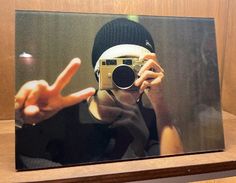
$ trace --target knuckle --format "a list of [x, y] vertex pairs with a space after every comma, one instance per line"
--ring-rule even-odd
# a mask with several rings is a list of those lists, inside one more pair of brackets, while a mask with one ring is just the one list
[[152, 65], [153, 61], [152, 59], [149, 59], [146, 64], [148, 65]]
[[164, 78], [164, 74], [162, 74], [160, 78], [160, 80], [161, 82]]
[[161, 82], [163, 77], [160, 77], [159, 80], [159, 82]]
[[48, 87], [48, 83], [44, 80], [39, 80], [39, 82], [38, 82], [40, 86], [46, 87], [47, 85]]
[[149, 66], [152, 66], [156, 64], [156, 61], [153, 59], [149, 59], [147, 63], [148, 63]]
[[37, 88], [38, 82], [37, 80], [35, 80], [27, 82], [24, 86], [26, 87], [24, 88], [30, 90], [35, 88], [36, 86]]
[[141, 76], [142, 81], [143, 80], [147, 78], [148, 76], [147, 70], [145, 70]]
[[156, 79], [153, 84], [153, 85], [157, 86], [161, 83], [162, 79], [162, 78], [159, 77], [157, 78]]
[[22, 102], [24, 99], [24, 97], [22, 96], [16, 96], [15, 98], [15, 102]]
[[161, 71], [159, 74], [159, 78], [161, 79], [165, 76], [164, 75]]
[[144, 75], [145, 77], [149, 77], [149, 75], [153, 72], [149, 70], [145, 70]]
[[151, 59], [151, 63], [154, 65], [157, 65], [157, 62], [153, 59]]
[[149, 85], [148, 81], [145, 81], [143, 82], [144, 86], [148, 86]]
[[37, 86], [38, 90], [43, 90], [47, 88], [48, 88], [49, 85], [48, 84], [45, 80], [39, 80]]

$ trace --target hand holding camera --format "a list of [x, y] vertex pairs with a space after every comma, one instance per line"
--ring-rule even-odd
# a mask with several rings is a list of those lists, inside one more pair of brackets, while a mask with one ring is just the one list
[[164, 71], [161, 67], [157, 61], [156, 53], [149, 53], [137, 58], [125, 58], [103, 59], [99, 60], [99, 89], [104, 90], [118, 89], [125, 90], [136, 90], [141, 93], [145, 92], [151, 101], [152, 102], [156, 100], [158, 94], [160, 94], [161, 88], [160, 84], [164, 76]]
[[163, 98], [162, 87], [162, 81], [164, 77], [164, 71], [158, 62], [156, 54], [152, 53], [149, 54], [147, 54], [140, 58], [140, 59], [144, 59], [147, 60], [147, 61], [143, 67], [142, 67], [138, 73], [139, 77], [135, 82], [134, 84], [135, 86], [140, 88], [140, 93], [145, 92], [145, 93], [149, 99], [155, 111], [157, 105], [164, 101], [161, 100]]

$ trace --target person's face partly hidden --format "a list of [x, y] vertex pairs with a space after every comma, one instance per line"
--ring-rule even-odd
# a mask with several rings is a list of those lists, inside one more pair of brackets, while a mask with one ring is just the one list
[[[136, 90], [130, 89], [120, 89], [116, 88], [118, 89], [113, 89], [112, 92], [116, 98], [118, 100], [125, 103], [130, 104], [135, 104], [138, 99], [139, 99], [141, 94], [140, 95], [139, 88], [134, 89]], [[121, 57], [118, 58], [137, 58], [139, 57], [129, 56], [123, 56]]]

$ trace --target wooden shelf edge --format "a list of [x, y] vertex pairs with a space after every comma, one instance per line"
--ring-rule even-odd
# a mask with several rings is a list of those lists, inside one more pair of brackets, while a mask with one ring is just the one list
[[207, 173], [213, 173], [223, 171], [235, 170], [236, 168], [236, 161], [228, 161], [230, 162], [215, 163], [198, 165], [194, 165], [181, 167], [177, 167], [162, 169], [145, 170], [141, 171], [129, 172], [114, 174], [99, 175], [97, 176], [81, 177], [75, 178], [63, 179], [48, 181], [42, 181], [45, 182], [57, 182], [59, 181], [64, 183], [71, 182], [81, 182], [92, 183], [96, 182], [113, 183], [132, 181], [138, 181], [154, 179], [163, 178], [167, 178], [178, 176], [184, 176], [200, 174]]

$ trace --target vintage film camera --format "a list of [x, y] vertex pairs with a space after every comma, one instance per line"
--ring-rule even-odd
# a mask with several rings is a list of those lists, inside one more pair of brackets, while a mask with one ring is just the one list
[[138, 73], [140, 69], [144, 64], [147, 61], [143, 60], [139, 60], [138, 58], [115, 58], [113, 59], [100, 59], [99, 62], [100, 73], [99, 74], [99, 89], [104, 90], [116, 89], [131, 90], [138, 90], [136, 89], [138, 88], [133, 85], [134, 81], [138, 78]]

